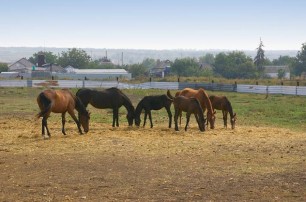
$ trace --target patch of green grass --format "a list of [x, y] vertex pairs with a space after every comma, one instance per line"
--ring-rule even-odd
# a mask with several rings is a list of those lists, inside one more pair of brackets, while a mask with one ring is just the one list
[[[299, 96], [277, 95], [269, 95], [267, 99], [265, 95], [259, 94], [246, 94], [230, 92], [216, 92], [206, 91], [210, 95], [223, 95], [227, 96], [231, 103], [235, 112], [237, 113], [237, 128], [240, 125], [263, 126], [282, 127], [297, 130], [306, 130], [306, 97]], [[0, 88], [0, 115], [9, 115], [13, 114], [22, 118], [26, 116], [33, 117], [39, 110], [36, 101], [36, 96], [44, 89], [40, 88]], [[147, 90], [137, 89], [124, 89], [123, 91], [131, 100], [135, 108], [140, 100], [145, 96], [150, 95], [157, 95], [166, 94], [166, 90], [159, 90], [151, 89]], [[112, 110], [108, 109], [96, 109], [91, 106], [87, 107], [91, 113], [91, 121], [94, 122], [112, 123]], [[157, 111], [152, 111], [153, 124], [163, 123], [168, 122], [168, 117], [165, 109]], [[127, 124], [125, 107], [121, 107], [119, 112], [120, 116], [119, 119], [120, 125], [125, 125]], [[218, 122], [223, 120], [221, 111], [217, 111]], [[172, 89], [171, 93], [174, 95], [176, 91]], [[70, 89], [75, 93], [78, 89]], [[174, 110], [172, 105], [172, 112], [174, 116]], [[143, 119], [143, 114], [140, 118]], [[149, 123], [147, 120], [147, 127]]]

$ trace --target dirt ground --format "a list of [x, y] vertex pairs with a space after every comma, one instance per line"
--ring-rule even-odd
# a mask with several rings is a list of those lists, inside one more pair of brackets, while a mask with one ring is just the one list
[[306, 134], [278, 128], [237, 126], [235, 130], [224, 129], [219, 121], [215, 130], [200, 132], [193, 121], [186, 133], [182, 126], [179, 132], [167, 128], [167, 120], [162, 124], [155, 124], [154, 129], [146, 128], [127, 127], [126, 120], [121, 120], [121, 127], [112, 129], [111, 124], [91, 123], [89, 133], [80, 136], [73, 122], [66, 123], [67, 137], [61, 134], [60, 116], [56, 119], [49, 121], [50, 130], [52, 135], [51, 139], [45, 141], [41, 136], [41, 122], [26, 118], [12, 116], [8, 117], [0, 117], [0, 201], [7, 201], [251, 201], [306, 201]]

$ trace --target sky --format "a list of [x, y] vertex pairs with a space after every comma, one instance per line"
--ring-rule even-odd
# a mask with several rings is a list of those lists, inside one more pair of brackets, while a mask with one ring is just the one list
[[255, 50], [259, 45], [261, 38], [265, 50], [299, 50], [306, 41], [306, 0], [151, 0], [68, 0], [0, 0], [0, 47], [48, 47], [71, 48], [156, 49], [160, 50], [169, 49], [181, 49], [204, 50], [214, 49], [237, 50]]

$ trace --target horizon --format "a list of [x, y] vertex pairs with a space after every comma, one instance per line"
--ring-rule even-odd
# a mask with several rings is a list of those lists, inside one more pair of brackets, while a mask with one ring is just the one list
[[68, 0], [64, 1], [58, 0], [46, 1], [30, 0], [24, 1], [10, 0], [1, 3], [2, 9], [0, 16], [1, 28], [6, 31], [0, 32], [0, 47], [42, 47], [94, 49], [123, 49], [146, 50], [244, 50], [253, 51], [258, 47], [261, 39], [264, 45], [265, 50], [299, 50], [306, 41], [306, 27], [302, 26], [306, 17], [304, 10], [306, 6], [306, 1], [300, 0], [291, 1], [287, 0], [272, 0], [268, 1], [258, 0], [255, 5], [252, 1], [237, 0], [229, 1], [224, 0], [208, 1], [193, 0], [189, 1], [179, 0], [157, 0], [153, 2], [144, 2], [140, 0], [121, 1], [91, 0], [86, 1], [78, 0]]

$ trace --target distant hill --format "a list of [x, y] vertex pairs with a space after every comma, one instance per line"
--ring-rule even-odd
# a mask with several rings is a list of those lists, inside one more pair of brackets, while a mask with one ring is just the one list
[[[122, 52], [123, 54], [123, 64], [131, 64], [140, 63], [146, 58], [151, 58], [164, 60], [168, 59], [173, 61], [177, 58], [188, 57], [195, 57], [197, 58], [204, 55], [208, 53], [217, 54], [221, 52], [228, 52], [233, 50], [217, 50], [213, 49], [209, 50], [187, 50], [183, 49], [179, 50], [149, 50], [127, 49], [102, 49], [86, 48], [82, 48], [94, 59], [101, 58], [107, 56], [115, 64], [122, 64]], [[11, 63], [23, 57], [27, 58], [31, 57], [35, 53], [41, 51], [49, 51], [54, 53], [60, 55], [62, 51], [66, 51], [69, 49], [67, 48], [37, 47], [0, 47], [0, 62], [4, 62]], [[265, 56], [272, 60], [277, 58], [282, 55], [283, 56], [287, 55], [292, 57], [296, 56], [298, 50], [265, 50]], [[256, 49], [252, 50], [241, 50], [253, 58], [256, 54]]]

